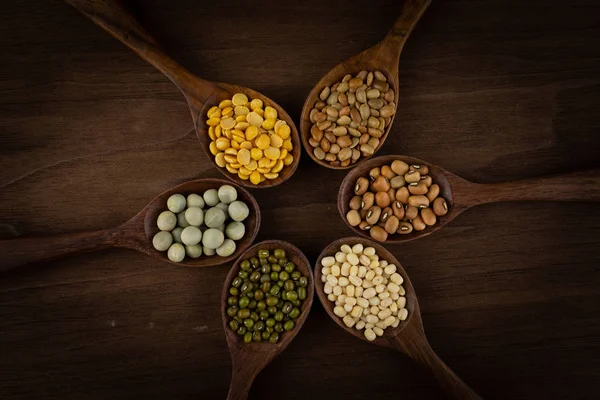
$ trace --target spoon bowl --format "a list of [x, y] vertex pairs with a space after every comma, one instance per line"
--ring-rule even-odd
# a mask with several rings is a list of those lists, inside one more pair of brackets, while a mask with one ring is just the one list
[[[260, 209], [254, 197], [245, 189], [229, 181], [221, 179], [201, 179], [183, 183], [167, 190], [158, 195], [143, 209], [128, 221], [118, 227], [95, 231], [40, 237], [19, 238], [4, 240], [0, 240], [0, 253], [5, 254], [10, 250], [11, 257], [0, 258], [0, 271], [7, 270], [35, 262], [62, 257], [71, 254], [89, 252], [114, 247], [120, 247], [133, 249], [178, 266], [195, 267], [204, 267], [220, 265], [232, 260], [241, 255], [255, 239], [260, 227], [261, 219]], [[161, 252], [155, 249], [152, 244], [153, 237], [159, 230], [156, 223], [159, 214], [167, 209], [167, 200], [172, 194], [179, 193], [186, 196], [192, 193], [202, 193], [209, 189], [217, 189], [223, 185], [231, 185], [237, 190], [238, 199], [246, 203], [250, 211], [249, 216], [243, 221], [246, 230], [243, 238], [236, 242], [236, 249], [234, 253], [226, 257], [203, 255], [195, 259], [186, 256], [182, 262], [176, 263], [171, 261], [167, 256], [167, 252]]]
[[[374, 46], [354, 56], [339, 64], [322, 77], [313, 88], [307, 97], [303, 107], [300, 122], [301, 139], [305, 150], [314, 161], [323, 166], [333, 169], [347, 169], [352, 168], [376, 154], [387, 138], [397, 111], [399, 91], [398, 77], [399, 63], [399, 58], [405, 43], [412, 31], [432, 0], [405, 0], [401, 14], [394, 23], [393, 27], [383, 40]], [[378, 70], [385, 75], [396, 96], [395, 101], [396, 106], [392, 118], [392, 122], [388, 125], [372, 155], [360, 158], [356, 163], [345, 166], [334, 166], [323, 160], [317, 159], [313, 152], [313, 148], [309, 143], [310, 131], [313, 124], [310, 120], [310, 113], [316, 102], [320, 101], [319, 94], [323, 89], [341, 81], [346, 74], [355, 75], [363, 70], [374, 72]]]
[[[217, 83], [202, 79], [180, 65], [166, 54], [152, 37], [127, 11], [119, 0], [64, 0], [68, 3], [156, 68], [174, 83], [186, 99], [191, 113], [195, 129], [203, 149], [207, 156], [222, 174], [239, 185], [254, 188], [265, 188], [279, 185], [291, 177], [296, 170], [300, 159], [300, 141], [297, 129], [293, 121], [283, 108], [266, 96], [254, 90], [238, 85], [223, 83]], [[279, 118], [286, 121], [291, 130], [290, 136], [294, 147], [291, 153], [294, 158], [292, 164], [284, 167], [277, 178], [254, 185], [249, 180], [245, 180], [216, 165], [215, 158], [209, 150], [210, 139], [208, 132], [206, 112], [213, 106], [218, 105], [223, 99], [230, 99], [236, 93], [243, 93], [250, 99], [261, 99], [265, 106], [271, 106], [277, 110]]]
[[[455, 399], [481, 399], [478, 395], [468, 386], [438, 357], [429, 344], [424, 332], [418, 300], [413, 286], [408, 275], [398, 260], [386, 249], [378, 243], [371, 240], [354, 237], [346, 237], [335, 241], [326, 246], [319, 256], [315, 265], [315, 286], [319, 299], [328, 315], [345, 331], [360, 339], [379, 346], [395, 349], [405, 354], [432, 372], [443, 390]], [[322, 282], [321, 262], [324, 257], [335, 255], [343, 244], [351, 246], [359, 243], [366, 247], [374, 247], [379, 258], [386, 260], [391, 264], [395, 264], [398, 272], [404, 279], [403, 285], [406, 291], [406, 308], [409, 312], [406, 320], [401, 322], [396, 328], [389, 327], [384, 330], [383, 335], [370, 342], [365, 337], [362, 330], [347, 327], [333, 311], [335, 303], [330, 301], [324, 291], [324, 282]]]
[[[300, 330], [308, 316], [313, 301], [315, 286], [311, 267], [309, 262], [303, 253], [298, 248], [287, 242], [276, 240], [268, 240], [256, 244], [244, 251], [237, 260], [226, 277], [221, 296], [221, 307], [223, 327], [232, 360], [232, 378], [229, 393], [227, 399], [232, 400], [245, 399], [254, 379], [263, 368], [267, 365], [288, 346]], [[293, 330], [283, 333], [281, 340], [277, 343], [244, 343], [243, 338], [232, 331], [228, 324], [228, 317], [226, 313], [227, 305], [228, 291], [232, 281], [240, 270], [242, 260], [257, 256], [259, 249], [267, 249], [271, 251], [279, 248], [286, 251], [287, 258], [296, 264], [298, 270], [308, 278], [307, 297], [302, 304], [300, 314], [296, 320]]]
[[391, 164], [395, 160], [401, 160], [410, 165], [424, 165], [428, 167], [430, 175], [434, 183], [438, 184], [440, 188], [439, 196], [444, 198], [448, 206], [447, 214], [437, 218], [436, 224], [428, 227], [422, 231], [414, 231], [406, 235], [394, 234], [389, 236], [385, 243], [401, 243], [425, 237], [440, 229], [466, 210], [477, 205], [495, 202], [512, 201], [600, 201], [600, 170], [595, 169], [526, 180], [493, 184], [481, 184], [468, 181], [434, 164], [412, 157], [401, 155], [390, 155], [373, 158], [366, 161], [348, 173], [340, 185], [338, 196], [338, 210], [342, 218], [348, 226], [359, 235], [370, 238], [369, 232], [350, 225], [347, 220], [346, 215], [350, 210], [349, 203], [354, 194], [354, 188], [358, 177], [369, 177], [369, 171], [373, 168]]

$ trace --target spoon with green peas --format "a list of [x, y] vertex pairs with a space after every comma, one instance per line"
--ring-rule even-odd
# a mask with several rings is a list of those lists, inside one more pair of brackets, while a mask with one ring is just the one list
[[226, 277], [223, 289], [221, 305], [223, 326], [232, 361], [232, 377], [227, 399], [232, 400], [246, 399], [255, 377], [277, 356], [287, 347], [297, 334], [308, 316], [314, 298], [314, 280], [309, 262], [301, 251], [290, 243], [277, 240], [270, 240], [261, 242], [247, 249], [238, 259]]

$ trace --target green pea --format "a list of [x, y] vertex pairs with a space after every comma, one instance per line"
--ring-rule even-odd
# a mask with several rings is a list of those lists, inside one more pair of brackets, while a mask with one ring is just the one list
[[269, 274], [262, 274], [260, 278], [260, 282], [261, 284], [265, 282], [270, 282], [271, 280]]
[[308, 286], [308, 279], [305, 277], [303, 276], [299, 278], [299, 282], [300, 286], [305, 288], [306, 287]]
[[250, 262], [252, 265], [252, 266], [256, 268], [257, 267], [260, 265], [258, 259], [256, 257], [252, 257], [250, 260]]
[[300, 271], [294, 270], [296, 271], [291, 272], [291, 274], [290, 275], [293, 280], [296, 281], [300, 279], [301, 275]]
[[266, 305], [265, 301], [258, 301], [256, 307], [256, 308], [258, 311], [262, 311], [266, 309], [267, 306]]
[[267, 340], [270, 339], [271, 334], [269, 332], [265, 331], [264, 330], [261, 334], [263, 340]]
[[272, 271], [271, 270], [270, 264], [266, 264], [261, 266], [260, 270], [262, 274], [268, 274]]
[[287, 296], [287, 292], [283, 291], [281, 293], [281, 299], [285, 301], [289, 300], [288, 299]]
[[239, 295], [239, 291], [238, 288], [234, 287], [232, 287], [229, 289], [229, 293], [233, 296], [235, 296]]
[[272, 296], [277, 296], [280, 292], [280, 287], [276, 285], [272, 285], [269, 292]]
[[279, 333], [277, 332], [272, 332], [274, 333], [270, 334], [269, 341], [271, 343], [277, 343], [279, 340]]
[[236, 306], [230, 306], [232, 307], [228, 307], [227, 311], [227, 315], [230, 317], [235, 317], [233, 316], [237, 315], [239, 308]]
[[243, 260], [240, 265], [240, 267], [243, 271], [247, 271], [251, 269], [251, 266], [250, 261], [246, 260]]
[[281, 266], [277, 264], [271, 264], [271, 269], [274, 273], [275, 272], [279, 273], [281, 270]]
[[256, 342], [261, 342], [261, 332], [255, 331], [252, 335], [253, 341]]
[[249, 281], [255, 282], [259, 281], [261, 275], [259, 271], [253, 271], [249, 278], [251, 280]]
[[282, 313], [285, 314], [289, 314], [291, 311], [293, 307], [293, 304], [289, 302], [285, 302], [282, 308]]
[[300, 314], [300, 309], [296, 307], [290, 311], [289, 316], [292, 319], [296, 319]]
[[254, 299], [258, 301], [263, 300], [264, 296], [264, 292], [261, 290], [256, 290], [254, 293]]
[[242, 335], [246, 334], [247, 330], [244, 326], [240, 326], [237, 331], [237, 334], [241, 336], [244, 336]]
[[269, 251], [270, 250], [263, 249], [261, 250], [259, 250], [258, 253], [259, 258], [268, 258], [270, 256]]
[[297, 287], [298, 297], [301, 300], [305, 300], [307, 297], [307, 291], [305, 287], [299, 287], [298, 289]]
[[273, 306], [277, 305], [279, 301], [277, 297], [272, 296], [268, 296], [270, 297], [267, 297], [266, 304], [269, 306]]
[[291, 301], [294, 301], [298, 299], [298, 293], [295, 291], [288, 291], [287, 294], [287, 299]]
[[270, 279], [271, 281], [275, 281], [278, 280], [279, 275], [278, 272], [273, 271], [273, 272], [270, 273]]
[[263, 292], [268, 293], [271, 287], [271, 283], [269, 282], [263, 282], [260, 287], [260, 288]]
[[249, 298], [244, 296], [239, 299], [239, 307], [243, 309], [248, 307], [249, 303], [250, 303], [250, 299]]
[[284, 331], [283, 326], [284, 325], [280, 322], [279, 322], [275, 324], [274, 329], [275, 331], [280, 333]]
[[267, 310], [263, 310], [259, 313], [260, 319], [264, 321], [264, 320], [268, 319], [269, 315], [269, 314]]
[[243, 281], [243, 279], [239, 277], [235, 277], [232, 282], [232, 286], [238, 288], [242, 285]]
[[270, 265], [270, 263], [269, 263], [268, 259], [264, 258], [265, 259], [260, 259], [259, 263], [261, 265], [259, 266]]
[[256, 331], [258, 331], [262, 332], [265, 328], [266, 327], [264, 322], [263, 321], [260, 321], [256, 322], [254, 327]]
[[255, 309], [257, 305], [257, 301], [253, 299], [249, 302], [248, 308], [253, 309]]
[[252, 290], [253, 286], [254, 285], [250, 282], [244, 282], [241, 287], [240, 289], [242, 293], [246, 293], [248, 290]]
[[237, 305], [238, 301], [238, 298], [233, 296], [229, 297], [228, 296], [227, 302], [229, 306], [233, 306]]
[[244, 343], [251, 343], [252, 339], [252, 333], [248, 332], [244, 335]]
[[238, 273], [238, 277], [242, 279], [247, 279], [249, 275], [247, 271], [239, 271]]
[[300, 307], [301, 305], [301, 304], [300, 300], [295, 300], [291, 302], [293, 303], [292, 304], [297, 307]]
[[282, 259], [278, 259], [278, 264], [283, 267], [285, 267], [285, 265], [286, 265], [288, 261], [287, 258], [280, 258]]
[[288, 280], [289, 278], [289, 273], [285, 271], [281, 271], [279, 274], [279, 279], [283, 281]]
[[265, 330], [265, 332], [268, 332], [270, 334], [274, 332], [274, 327], [271, 327], [267, 326]]
[[268, 318], [266, 321], [266, 326], [268, 327], [272, 327], [274, 326], [276, 322], [274, 318]]
[[235, 319], [238, 323], [239, 324], [243, 324], [243, 319], [236, 315], [235, 317], [234, 315], [234, 321]]
[[277, 287], [278, 285], [281, 289], [284, 285], [284, 281], [281, 280], [277, 282]]
[[287, 292], [288, 291], [294, 290], [295, 286], [294, 282], [291, 280], [286, 280], [284, 283], [284, 288]]
[[293, 321], [290, 320], [285, 322], [283, 328], [285, 329], [283, 330], [289, 331], [293, 329], [295, 325], [294, 321]]
[[284, 318], [284, 313], [281, 311], [277, 311], [279, 312], [275, 313], [274, 318], [277, 322], [281, 322]]
[[277, 258], [283, 258], [287, 255], [286, 254], [285, 250], [281, 249], [276, 249], [274, 252], [274, 256]]
[[275, 264], [279, 261], [278, 260], [275, 256], [270, 256], [269, 255], [268, 260], [271, 264]]
[[244, 320], [244, 326], [249, 329], [253, 327], [254, 325], [254, 320], [250, 318]]
[[259, 317], [258, 313], [254, 312], [251, 312], [250, 319], [251, 319], [255, 322], [259, 320]]
[[293, 262], [289, 262], [287, 263], [286, 263], [284, 268], [286, 272], [291, 273], [294, 271], [296, 266], [295, 265]]
[[239, 325], [237, 321], [233, 320], [232, 319], [229, 323], [230, 328], [234, 331], [238, 331], [237, 330], [239, 327]]

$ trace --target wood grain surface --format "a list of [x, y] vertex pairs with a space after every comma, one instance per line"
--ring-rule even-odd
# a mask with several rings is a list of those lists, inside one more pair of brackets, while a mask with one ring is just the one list
[[[206, 157], [196, 137], [185, 100], [172, 82], [62, 1], [23, 0], [4, 2], [0, 30], [0, 230], [2, 236], [55, 234], [113, 227], [127, 220], [164, 189], [190, 179], [221, 176]], [[398, 114], [381, 154], [404, 154], [427, 160], [474, 182], [496, 183], [600, 166], [600, 5], [599, 1], [434, 0], [405, 46], [400, 61]], [[467, 211], [434, 235], [410, 243], [385, 246], [401, 261], [418, 293], [424, 327], [431, 346], [478, 394], [487, 399], [592, 399], [600, 397], [600, 272], [600, 205], [596, 203], [522, 202], [483, 205]], [[76, 256], [3, 274], [0, 278], [0, 399], [221, 399], [227, 396], [231, 365], [220, 317], [220, 291], [228, 266], [194, 270], [176, 267], [130, 250], [118, 249]], [[235, 83], [260, 91], [281, 104], [298, 123], [302, 105], [313, 85], [333, 66], [382, 39], [401, 9], [400, 0], [258, 1], [127, 0], [128, 7], [177, 61], [205, 79]], [[259, 374], [251, 389], [250, 399], [364, 399], [375, 393], [378, 398], [433, 399], [445, 398], [429, 373], [395, 351], [370, 345], [339, 329], [316, 301], [304, 327], [285, 352]], [[263, 220], [257, 240], [281, 239], [298, 246], [313, 263], [328, 242], [352, 234], [336, 210], [337, 191], [346, 172], [321, 168], [304, 154], [296, 174], [280, 187], [252, 191], [261, 207]]]

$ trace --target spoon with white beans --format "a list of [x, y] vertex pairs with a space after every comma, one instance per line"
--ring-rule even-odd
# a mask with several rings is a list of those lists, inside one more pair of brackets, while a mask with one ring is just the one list
[[381, 245], [371, 240], [353, 237], [346, 237], [330, 243], [319, 256], [314, 271], [315, 287], [319, 298], [327, 313], [341, 328], [358, 338], [380, 346], [392, 348], [400, 351], [431, 371], [441, 387], [450, 397], [457, 399], [482, 399], [454, 373], [437, 355], [431, 347], [425, 335], [416, 294], [407, 273], [395, 257]]
[[30, 237], [0, 240], [0, 253], [10, 256], [0, 258], [0, 272], [32, 263], [58, 258], [72, 254], [89, 252], [114, 247], [130, 248], [171, 263], [189, 267], [203, 267], [223, 264], [236, 258], [246, 250], [254, 240], [259, 230], [261, 219], [259, 206], [253, 196], [244, 188], [223, 179], [202, 179], [183, 183], [167, 190], [157, 196], [143, 209], [128, 221], [114, 228], [50, 236]]

